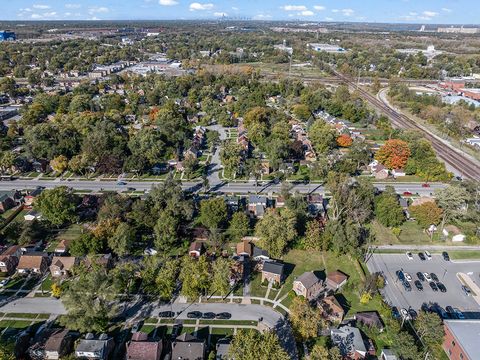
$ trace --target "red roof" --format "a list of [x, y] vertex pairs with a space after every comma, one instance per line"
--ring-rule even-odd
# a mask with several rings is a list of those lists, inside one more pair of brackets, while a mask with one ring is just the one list
[[144, 341], [132, 341], [127, 344], [127, 360], [159, 360], [162, 350], [162, 343], [159, 341], [152, 342]]

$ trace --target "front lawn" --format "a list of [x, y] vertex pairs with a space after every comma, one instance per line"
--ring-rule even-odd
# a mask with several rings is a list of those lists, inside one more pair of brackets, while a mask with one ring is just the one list
[[[371, 225], [371, 230], [375, 237], [377, 244], [385, 245], [394, 244], [432, 244], [432, 239], [425, 233], [423, 228], [414, 221], [406, 221], [401, 227], [400, 225], [401, 232], [398, 237], [394, 235], [390, 229], [385, 227], [376, 221], [373, 221]], [[433, 243], [440, 243], [444, 244], [447, 242], [438, 240], [438, 233], [433, 238]]]

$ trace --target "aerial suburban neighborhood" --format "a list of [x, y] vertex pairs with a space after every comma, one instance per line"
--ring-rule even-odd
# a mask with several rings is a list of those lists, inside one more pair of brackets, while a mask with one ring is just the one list
[[290, 5], [271, 0], [264, 3], [219, 1], [205, 3], [170, 0], [148, 1], [20, 1], [1, 4], [0, 29], [0, 359], [202, 360], [363, 360], [479, 360], [480, 332], [480, 26], [470, 25], [479, 20], [455, 4], [430, 10], [425, 5], [368, 0], [352, 9], [330, 1]]

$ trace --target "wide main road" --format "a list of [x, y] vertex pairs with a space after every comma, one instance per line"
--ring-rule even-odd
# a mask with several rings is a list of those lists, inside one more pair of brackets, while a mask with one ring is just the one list
[[[41, 186], [49, 189], [61, 186], [67, 186], [75, 190], [92, 192], [111, 191], [122, 192], [132, 190], [147, 192], [154, 186], [162, 182], [148, 181], [126, 181], [124, 186], [115, 181], [83, 180], [62, 181], [56, 180], [24, 180], [19, 179], [10, 181], [0, 181], [0, 191], [32, 189]], [[275, 193], [279, 193], [282, 185], [271, 182], [256, 186], [252, 180], [251, 182], [223, 182], [210, 187], [210, 191], [237, 194], [260, 193], [264, 194]], [[445, 184], [433, 183], [428, 187], [423, 187], [422, 183], [404, 183], [398, 182], [382, 183], [380, 182], [373, 185], [382, 191], [388, 185], [393, 185], [397, 193], [402, 194], [405, 192], [422, 195], [431, 195], [435, 190], [445, 187]], [[324, 185], [311, 183], [307, 184], [298, 184], [292, 183], [292, 192], [324, 194], [326, 192]], [[202, 182], [182, 182], [182, 189], [190, 191], [197, 191], [202, 190]]]

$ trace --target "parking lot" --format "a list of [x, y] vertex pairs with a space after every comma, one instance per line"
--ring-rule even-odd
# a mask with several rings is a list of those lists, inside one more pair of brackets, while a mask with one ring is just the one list
[[[480, 261], [451, 262], [443, 260], [442, 256], [438, 254], [433, 254], [431, 260], [419, 260], [418, 252], [413, 252], [413, 259], [409, 260], [405, 254], [374, 254], [367, 263], [368, 268], [371, 273], [380, 272], [384, 274], [387, 283], [383, 292], [386, 299], [392, 306], [396, 306], [400, 308], [407, 308], [411, 307], [416, 310], [420, 309], [423, 303], [438, 303], [441, 307], [451, 306], [456, 307], [463, 311], [470, 312], [473, 317], [475, 313], [480, 313], [480, 307], [472, 296], [466, 296], [462, 290], [462, 284], [457, 277], [457, 273], [463, 273], [468, 274], [473, 281], [480, 286]], [[423, 291], [417, 290], [413, 282], [418, 279], [416, 273], [421, 272], [435, 273], [441, 283], [445, 285], [447, 292], [443, 293], [439, 291], [435, 292], [430, 288], [427, 281], [422, 282], [423, 287]], [[397, 278], [396, 271], [401, 270], [408, 273], [413, 277], [411, 283], [412, 289], [410, 292], [405, 291], [403, 285]]]

